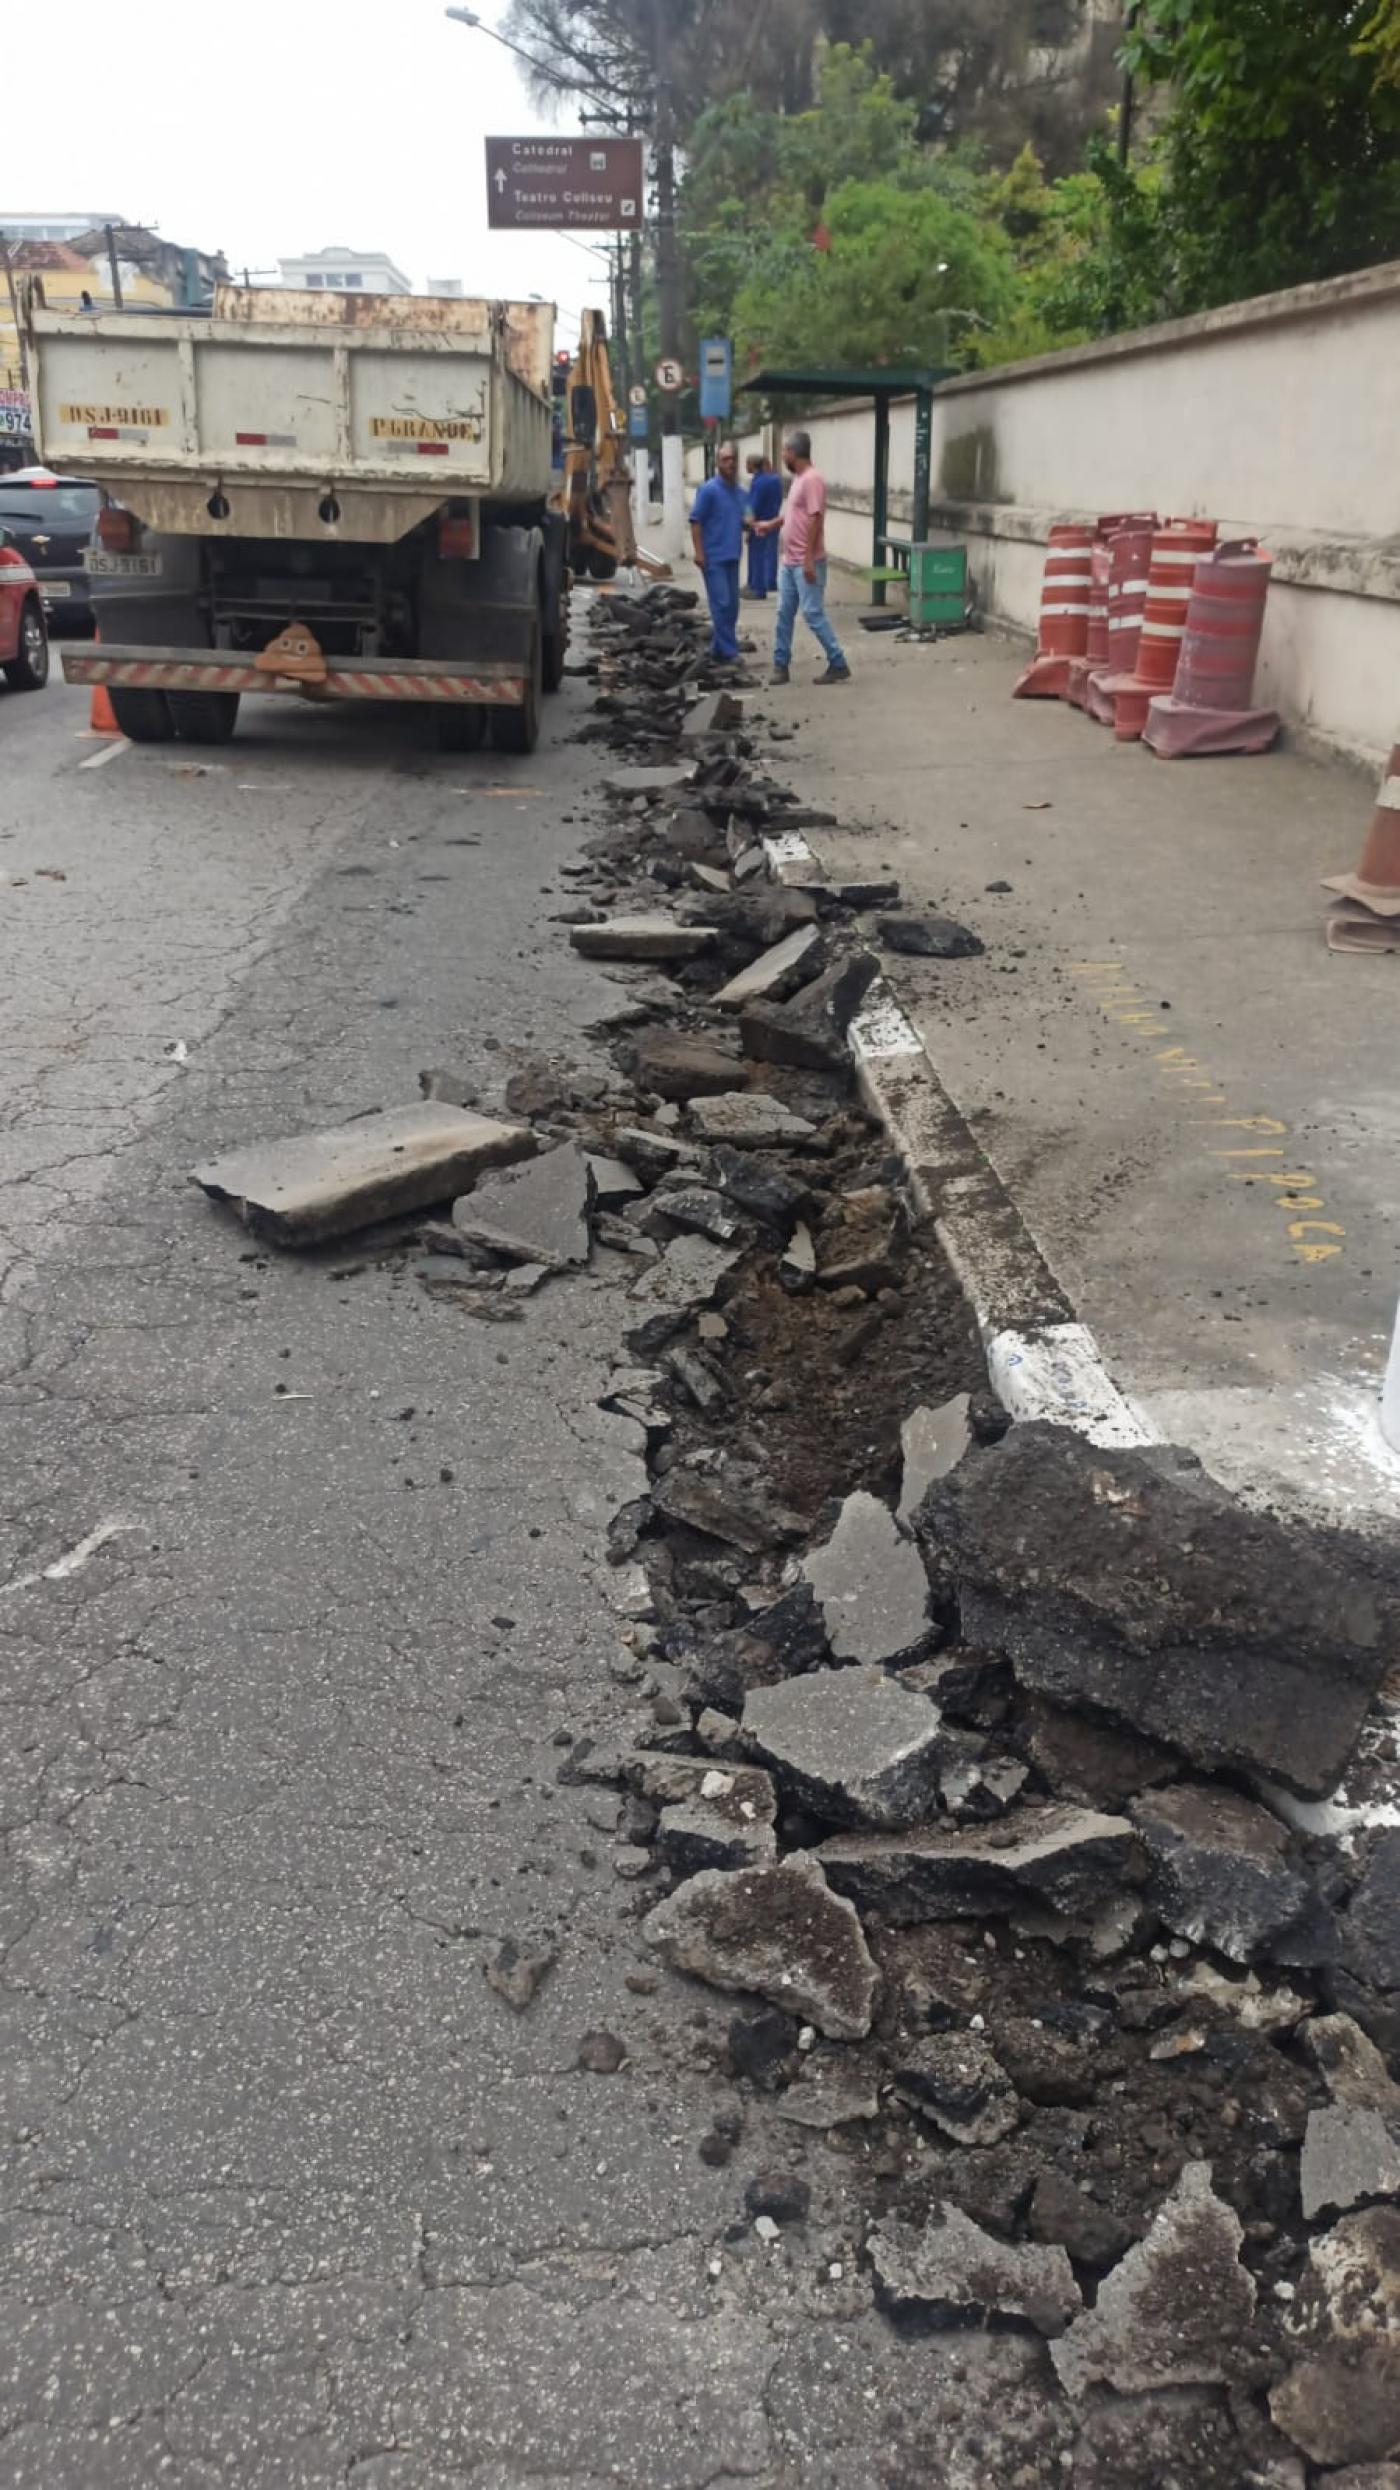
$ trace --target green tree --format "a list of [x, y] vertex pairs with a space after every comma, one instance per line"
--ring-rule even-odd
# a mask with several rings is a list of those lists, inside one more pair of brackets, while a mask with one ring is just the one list
[[847, 180], [828, 194], [821, 206], [825, 245], [784, 261], [771, 249], [754, 268], [734, 301], [734, 329], [741, 366], [761, 362], [866, 365], [933, 364], [970, 359], [968, 330], [995, 324], [1010, 314], [1017, 282], [1007, 238], [929, 188], [901, 189], [888, 182]]
[[1161, 190], [1153, 209], [1167, 307], [1184, 311], [1334, 274], [1400, 253], [1400, 88], [1377, 73], [1400, 55], [1394, 0], [1270, 0], [1151, 0], [1127, 41], [1125, 56], [1137, 76], [1169, 90], [1170, 104], [1160, 143]]

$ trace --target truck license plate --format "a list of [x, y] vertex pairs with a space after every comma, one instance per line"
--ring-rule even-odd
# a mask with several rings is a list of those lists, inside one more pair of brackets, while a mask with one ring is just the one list
[[122, 554], [90, 549], [83, 555], [84, 567], [90, 575], [109, 576], [160, 576], [163, 568], [163, 557], [158, 554]]

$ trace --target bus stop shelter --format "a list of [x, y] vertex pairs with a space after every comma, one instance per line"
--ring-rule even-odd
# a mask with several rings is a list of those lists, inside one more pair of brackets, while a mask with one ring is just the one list
[[[885, 604], [887, 583], [907, 569], [909, 544], [927, 541], [930, 490], [932, 403], [938, 382], [953, 376], [952, 367], [893, 367], [881, 366], [765, 370], [738, 385], [745, 394], [774, 398], [791, 397], [810, 403], [843, 398], [871, 398], [875, 412], [875, 435], [871, 579], [873, 604]], [[889, 525], [890, 408], [894, 398], [914, 397], [915, 426], [912, 524], [909, 538], [891, 536]]]

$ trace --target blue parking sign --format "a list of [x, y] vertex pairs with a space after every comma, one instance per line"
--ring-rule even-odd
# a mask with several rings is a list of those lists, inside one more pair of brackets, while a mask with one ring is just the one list
[[709, 338], [700, 342], [700, 414], [704, 421], [728, 421], [732, 412], [732, 342], [726, 338]]

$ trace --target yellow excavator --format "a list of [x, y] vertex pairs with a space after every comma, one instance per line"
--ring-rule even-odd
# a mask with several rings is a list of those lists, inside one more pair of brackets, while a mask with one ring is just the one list
[[582, 311], [579, 342], [563, 388], [563, 485], [555, 500], [568, 520], [569, 564], [575, 576], [611, 580], [620, 565], [632, 565], [638, 557], [631, 512], [631, 479], [626, 450], [626, 416], [614, 393], [604, 315], [599, 309]]

